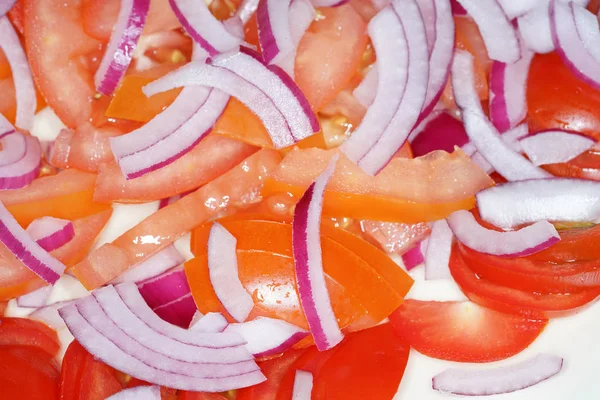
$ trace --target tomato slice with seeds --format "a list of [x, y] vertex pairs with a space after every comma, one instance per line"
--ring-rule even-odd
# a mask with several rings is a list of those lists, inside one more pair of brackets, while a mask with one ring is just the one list
[[5, 317], [0, 319], [0, 348], [7, 346], [23, 346], [34, 347], [46, 352], [51, 356], [56, 356], [60, 346], [56, 332], [41, 322], [23, 318], [9, 318]]
[[390, 322], [399, 336], [419, 352], [430, 357], [449, 361], [478, 363], [495, 361], [507, 358], [519, 353], [530, 345], [539, 335], [547, 324], [547, 319], [536, 320], [513, 314], [507, 314], [485, 308], [470, 302], [447, 302], [423, 301], [408, 299], [390, 317]]

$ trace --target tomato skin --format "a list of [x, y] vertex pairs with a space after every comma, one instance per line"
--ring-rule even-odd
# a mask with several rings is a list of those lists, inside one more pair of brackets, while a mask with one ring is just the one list
[[507, 358], [519, 353], [535, 340], [547, 324], [548, 319], [536, 320], [512, 314], [506, 314], [484, 308], [469, 302], [443, 302], [411, 300], [405, 301], [390, 317], [390, 322], [399, 336], [419, 352], [433, 358], [458, 362], [491, 362]]
[[5, 317], [0, 319], [0, 348], [4, 346], [21, 346], [34, 347], [46, 352], [51, 356], [56, 356], [60, 346], [56, 332], [41, 322], [23, 318], [9, 318]]
[[[180, 393], [177, 399], [180, 400], [228, 400], [228, 398], [222, 395], [217, 393], [191, 392], [185, 391]], [[235, 398], [239, 399], [239, 395]]]
[[60, 374], [53, 357], [44, 351], [37, 348], [18, 346], [0, 346], [0, 385], [2, 392], [2, 398], [9, 399], [38, 399], [59, 400], [59, 384]]

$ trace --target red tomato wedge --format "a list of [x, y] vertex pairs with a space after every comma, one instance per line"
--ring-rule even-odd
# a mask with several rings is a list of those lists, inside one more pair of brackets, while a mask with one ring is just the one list
[[[375, 177], [369, 176], [353, 163], [343, 156], [338, 160], [336, 171], [329, 184], [325, 196], [323, 212], [327, 216], [396, 222], [413, 223], [437, 220], [445, 217], [456, 210], [472, 208], [475, 204], [474, 194], [480, 190], [492, 185], [493, 181], [459, 149], [451, 154], [441, 151], [433, 152], [415, 159], [396, 158]], [[335, 152], [316, 149], [296, 150], [289, 152], [280, 165], [266, 181], [263, 193], [265, 197], [286, 192], [298, 198], [325, 167]]]
[[19, 296], [28, 293], [47, 284], [28, 268], [24, 265], [8, 252], [4, 245], [0, 245], [0, 250], [0, 301], [7, 301]]
[[295, 64], [295, 81], [303, 92], [314, 110], [319, 110], [333, 99], [351, 80], [359, 65], [368, 40], [366, 33], [366, 24], [351, 5], [344, 5], [339, 7], [319, 9], [320, 17], [315, 20], [303, 36], [299, 44]]
[[57, 335], [55, 331], [44, 324], [40, 322], [23, 318], [9, 318], [5, 317], [0, 319], [0, 348], [7, 346], [18, 346], [33, 347], [41, 350], [52, 356], [56, 355], [60, 347]]
[[563, 229], [559, 231], [561, 237], [561, 241], [542, 251], [531, 255], [527, 257], [528, 259], [545, 261], [555, 263], [566, 263], [576, 261], [596, 260], [600, 258], [600, 225], [596, 225], [592, 227]]
[[234, 167], [255, 152], [257, 148], [240, 141], [211, 134], [197, 145], [189, 152], [172, 163], [162, 168], [135, 179], [127, 180], [114, 160], [100, 169], [94, 194], [94, 200], [100, 202], [137, 202], [150, 201], [170, 197], [199, 187], [208, 183]]
[[546, 319], [536, 320], [513, 314], [507, 314], [484, 308], [470, 302], [445, 302], [423, 301], [408, 299], [390, 317], [390, 322], [399, 336], [419, 352], [433, 358], [459, 362], [489, 362], [504, 359], [519, 353], [530, 345], [540, 334], [548, 322]]
[[478, 277], [476, 273], [471, 270], [461, 254], [459, 247], [456, 243], [452, 250], [450, 261], [450, 271], [455, 281], [470, 300], [482, 306], [504, 312], [521, 314], [531, 318], [542, 319], [571, 312], [595, 300], [600, 294], [600, 289], [589, 289], [584, 291], [555, 293], [542, 293], [511, 288]]
[[194, 392], [182, 391], [177, 398], [179, 400], [228, 400], [228, 398], [222, 395], [217, 393], [212, 393]]
[[2, 398], [7, 399], [59, 399], [59, 387], [60, 373], [53, 356], [38, 348], [18, 346], [2, 346], [0, 349], [0, 386], [2, 389]]
[[57, 218], [72, 220], [91, 215], [109, 209], [109, 205], [100, 204], [92, 201], [93, 191], [96, 179], [96, 175], [86, 173], [75, 170], [64, 170], [55, 175], [36, 179], [27, 187], [20, 189], [0, 192], [0, 200], [23, 227], [27, 227], [33, 220], [45, 216], [51, 216]]
[[277, 152], [270, 150], [261, 150], [248, 158], [231, 170], [201, 188], [153, 214], [123, 234], [112, 243], [106, 244], [91, 253], [85, 260], [73, 267], [72, 271], [87, 289], [96, 288], [111, 280], [132, 266], [164, 248], [189, 231], [222, 213], [249, 206], [260, 201], [260, 191], [264, 178], [282, 160]]

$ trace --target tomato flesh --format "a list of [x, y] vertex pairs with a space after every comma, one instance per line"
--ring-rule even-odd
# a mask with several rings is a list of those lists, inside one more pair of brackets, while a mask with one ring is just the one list
[[39, 399], [43, 397], [45, 399], [59, 399], [59, 387], [60, 373], [53, 356], [44, 351], [37, 348], [18, 346], [0, 346], [0, 385], [2, 392], [2, 397], [6, 399]]

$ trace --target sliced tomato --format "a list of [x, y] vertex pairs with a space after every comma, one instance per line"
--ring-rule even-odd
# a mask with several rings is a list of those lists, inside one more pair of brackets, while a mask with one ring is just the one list
[[96, 288], [111, 280], [136, 263], [143, 260], [172, 243], [178, 238], [200, 225], [222, 213], [231, 212], [260, 201], [260, 186], [265, 177], [282, 160], [277, 152], [270, 150], [261, 150], [248, 158], [231, 170], [201, 188], [153, 214], [123, 234], [112, 243], [107, 244], [92, 252], [85, 260], [73, 267], [73, 274], [89, 289]]
[[0, 319], [0, 348], [7, 346], [21, 346], [34, 347], [46, 352], [51, 356], [56, 356], [60, 346], [56, 332], [41, 322], [23, 318], [10, 318], [4, 317]]
[[557, 315], [567, 314], [595, 300], [600, 294], [600, 289], [591, 289], [574, 292], [549, 293], [521, 290], [501, 285], [478, 277], [476, 273], [471, 270], [463, 258], [456, 243], [452, 250], [450, 261], [450, 270], [455, 281], [470, 300], [482, 306], [504, 312], [521, 314], [533, 318], [542, 319]]
[[87, 255], [95, 240], [107, 223], [112, 214], [112, 209], [111, 209], [72, 221], [75, 234], [72, 240], [50, 253], [68, 267], [70, 267], [81, 261]]
[[9, 252], [3, 245], [0, 245], [0, 301], [7, 301], [30, 292], [47, 284], [28, 268], [24, 266], [21, 262], [15, 259], [14, 256], [6, 257]]
[[218, 393], [191, 392], [187, 391], [182, 391], [177, 398], [179, 400], [228, 400], [228, 398]]
[[2, 397], [6, 399], [59, 399], [59, 386], [60, 374], [53, 357], [44, 351], [34, 347], [20, 346], [0, 346], [0, 385], [2, 392]]
[[549, 164], [541, 167], [543, 168], [552, 174], [556, 176], [578, 178], [600, 181], [600, 152], [593, 148], [565, 163]]
[[23, 34], [24, 26], [23, 28], [24, 22], [24, 0], [17, 0], [14, 5], [8, 13], [8, 15], [13, 25], [17, 30], [21, 34]]
[[240, 389], [236, 391], [236, 400], [276, 400], [278, 390], [282, 380], [295, 361], [305, 353], [305, 349], [289, 350], [279, 357], [259, 363], [262, 373], [266, 376], [267, 380], [257, 385]]
[[429, 236], [431, 229], [427, 223], [408, 224], [374, 221], [362, 221], [361, 226], [367, 236], [369, 237], [388, 253], [395, 253], [401, 255], [416, 245]]
[[[461, 151], [455, 151], [452, 155], [440, 150], [415, 159], [395, 158], [375, 177], [366, 174], [346, 157], [342, 156], [326, 192], [323, 208], [324, 215], [336, 217], [409, 223], [425, 222], [440, 219], [459, 209], [471, 209], [475, 204], [474, 194], [480, 190], [493, 184], [492, 180]], [[264, 197], [284, 193], [288, 193], [295, 198], [299, 198], [312, 181], [322, 172], [336, 150], [327, 151], [316, 149], [296, 150], [288, 153], [280, 165], [266, 181], [263, 190]]]
[[550, 247], [540, 252], [531, 255], [526, 258], [538, 261], [545, 261], [553, 263], [566, 263], [574, 261], [590, 261], [600, 259], [600, 225], [595, 225], [591, 227], [560, 229], [561, 240]]
[[6, 309], [8, 305], [8, 302], [6, 301], [0, 301], [0, 317], [4, 316]]
[[86, 173], [75, 170], [66, 170], [54, 175], [37, 179], [25, 188], [0, 192], [0, 199], [22, 227], [26, 227], [35, 219], [45, 216], [50, 216], [63, 219], [73, 220], [94, 214], [109, 209], [109, 205], [98, 204], [92, 201], [93, 191], [96, 179], [96, 175]]
[[221, 175], [225, 173], [255, 152], [257, 148], [237, 140], [211, 134], [197, 145], [189, 152], [177, 160], [165, 167], [135, 179], [127, 180], [115, 161], [102, 167], [98, 176], [94, 198], [97, 202], [136, 202], [151, 201], [170, 197], [202, 186]]
[[75, 340], [69, 346], [63, 359], [63, 363], [61, 375], [61, 400], [77, 400], [81, 399], [92, 400], [103, 400], [112, 395], [122, 390], [123, 386], [121, 382], [117, 377], [120, 373], [102, 362], [96, 359], [89, 353]]
[[339, 7], [330, 8], [323, 8], [319, 10], [321, 17], [315, 20], [303, 36], [299, 44], [295, 65], [295, 81], [303, 92], [314, 110], [319, 110], [328, 103], [350, 82], [356, 71], [368, 41], [366, 33], [366, 24], [352, 6], [347, 4]]
[[470, 302], [447, 302], [423, 301], [408, 299], [390, 317], [390, 322], [399, 336], [419, 352], [433, 358], [459, 362], [489, 362], [504, 359], [517, 354], [529, 346], [539, 335], [547, 324], [547, 319], [537, 320], [513, 314], [507, 314], [485, 308]]
[[213, 130], [219, 134], [241, 140], [247, 143], [262, 147], [272, 147], [272, 143], [269, 135], [260, 119], [253, 113], [242, 103], [237, 99], [232, 97], [229, 102], [222, 115], [217, 122]]

